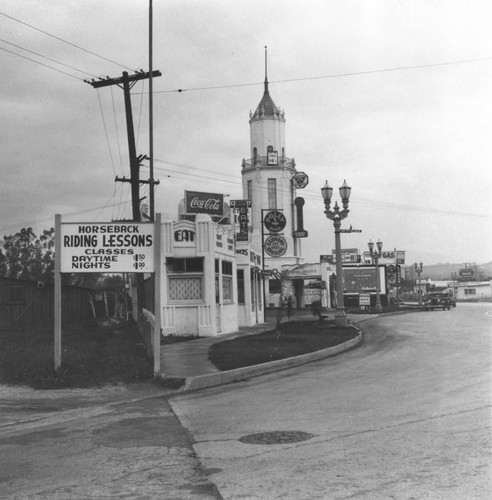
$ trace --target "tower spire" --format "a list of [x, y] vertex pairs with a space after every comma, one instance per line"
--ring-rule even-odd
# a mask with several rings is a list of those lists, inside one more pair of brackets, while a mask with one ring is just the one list
[[267, 68], [267, 46], [265, 46], [265, 78], [264, 87], [264, 91], [267, 95], [269, 92], [268, 87]]

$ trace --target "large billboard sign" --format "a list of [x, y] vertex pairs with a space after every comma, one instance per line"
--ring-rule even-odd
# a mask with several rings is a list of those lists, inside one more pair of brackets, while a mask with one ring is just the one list
[[[343, 289], [344, 293], [350, 293], [357, 294], [367, 292], [376, 291], [376, 268], [373, 266], [359, 266], [355, 267], [343, 267]], [[380, 279], [380, 290], [384, 295], [386, 288], [386, 284], [384, 267], [380, 267], [379, 271]]]
[[102, 272], [106, 273], [139, 272], [149, 273], [154, 272], [154, 225], [150, 223], [62, 223], [60, 232], [61, 258], [61, 273], [93, 273]]
[[185, 199], [186, 213], [201, 213], [220, 216], [224, 215], [224, 206], [223, 195], [221, 194], [203, 192], [189, 191], [185, 191]]

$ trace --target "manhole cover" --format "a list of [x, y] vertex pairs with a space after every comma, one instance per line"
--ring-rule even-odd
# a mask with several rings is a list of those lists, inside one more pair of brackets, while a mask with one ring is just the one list
[[247, 435], [240, 438], [239, 441], [248, 444], [274, 445], [275, 444], [284, 444], [300, 442], [313, 438], [316, 435], [299, 431], [274, 431], [270, 432]]

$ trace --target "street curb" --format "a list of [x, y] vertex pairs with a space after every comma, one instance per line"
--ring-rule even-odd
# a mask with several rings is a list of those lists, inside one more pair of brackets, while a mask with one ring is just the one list
[[179, 389], [179, 392], [185, 392], [207, 388], [227, 384], [244, 380], [254, 377], [279, 371], [330, 357], [349, 350], [355, 347], [362, 341], [363, 337], [360, 329], [352, 325], [348, 327], [354, 329], [359, 333], [356, 337], [344, 343], [325, 349], [297, 356], [275, 361], [241, 368], [214, 373], [195, 376], [186, 378], [184, 386]]

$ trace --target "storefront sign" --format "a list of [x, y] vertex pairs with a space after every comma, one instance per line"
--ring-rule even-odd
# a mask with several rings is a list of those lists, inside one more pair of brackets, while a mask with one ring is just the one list
[[230, 207], [235, 209], [246, 208], [250, 208], [251, 206], [251, 201], [249, 200], [231, 200], [230, 203]]
[[266, 214], [264, 218], [264, 223], [265, 227], [268, 231], [276, 233], [282, 231], [286, 226], [286, 219], [283, 213], [279, 211], [271, 211]]
[[293, 235], [295, 239], [296, 238], [307, 238], [308, 236], [308, 232], [305, 230], [296, 230]]
[[388, 284], [393, 286], [396, 285], [397, 281], [397, 268], [395, 265], [391, 264], [386, 266], [386, 275], [388, 282]]
[[395, 263], [400, 264], [405, 264], [405, 251], [397, 251], [396, 254], [396, 258], [397, 262]]
[[[239, 231], [236, 235], [236, 241], [248, 241], [248, 209], [246, 205], [242, 207], [238, 208], [239, 213], [238, 217], [239, 227]], [[248, 200], [243, 200], [246, 201]]]
[[202, 213], [221, 216], [224, 212], [223, 207], [224, 207], [223, 196], [222, 194], [190, 191], [185, 191], [185, 197], [186, 213]]
[[[359, 261], [358, 253], [358, 249], [356, 248], [349, 248], [347, 249], [341, 249], [341, 258], [343, 263], [351, 263], [349, 262], [355, 263]], [[332, 249], [332, 262], [336, 262], [336, 251]]]
[[276, 235], [272, 235], [265, 240], [264, 247], [266, 252], [272, 257], [281, 257], [286, 253], [287, 249], [287, 243], [285, 239], [281, 236]]
[[293, 184], [296, 189], [302, 189], [306, 187], [309, 181], [309, 178], [307, 174], [303, 172], [298, 172], [293, 176], [292, 180]]
[[105, 272], [110, 273], [133, 272], [154, 272], [154, 226], [150, 223], [94, 223], [90, 224], [76, 223], [62, 223], [60, 231], [61, 237], [61, 273], [72, 273]]
[[195, 239], [195, 232], [191, 230], [185, 229], [181, 229], [174, 232], [174, 238], [176, 242], [193, 242]]

